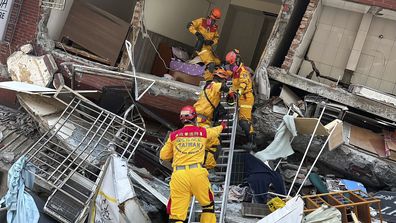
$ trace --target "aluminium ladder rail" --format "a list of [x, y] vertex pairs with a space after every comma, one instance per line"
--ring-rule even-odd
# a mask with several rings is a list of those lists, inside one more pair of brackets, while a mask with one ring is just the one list
[[[216, 175], [224, 177], [224, 180], [217, 182], [210, 182], [215, 185], [220, 189], [214, 192], [215, 197], [215, 212], [219, 223], [224, 223], [226, 214], [227, 208], [229, 185], [230, 184], [232, 167], [233, 158], [235, 141], [238, 123], [238, 106], [236, 102], [233, 106], [228, 105], [226, 101], [226, 94], [222, 94], [221, 103], [228, 112], [225, 119], [219, 121], [227, 121], [227, 128], [223, 130], [220, 136], [221, 138], [221, 142], [222, 150], [220, 151], [220, 155], [217, 160], [216, 171]], [[194, 195], [191, 203], [190, 212], [188, 220], [189, 223], [195, 222], [199, 222], [199, 213], [202, 213], [202, 211], [199, 204], [196, 200]], [[216, 209], [216, 208], [220, 203], [220, 210]], [[220, 197], [220, 200], [216, 199]]]

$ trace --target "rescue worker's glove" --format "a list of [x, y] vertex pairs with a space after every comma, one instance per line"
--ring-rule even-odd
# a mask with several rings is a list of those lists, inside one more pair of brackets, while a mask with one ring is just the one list
[[227, 121], [223, 121], [222, 120], [221, 125], [223, 128], [223, 130], [227, 128], [228, 124], [227, 125]]
[[236, 93], [232, 91], [228, 93], [227, 97], [234, 98], [236, 97]]
[[204, 44], [205, 42], [205, 45], [209, 45], [210, 46], [214, 44], [214, 41], [212, 40], [205, 40]]
[[236, 94], [234, 92], [230, 92], [230, 94], [229, 92], [226, 98], [226, 101], [228, 105], [233, 106], [235, 104], [236, 98]]
[[200, 32], [196, 32], [195, 34], [199, 41], [205, 42], [203, 41], [205, 41], [204, 37]]

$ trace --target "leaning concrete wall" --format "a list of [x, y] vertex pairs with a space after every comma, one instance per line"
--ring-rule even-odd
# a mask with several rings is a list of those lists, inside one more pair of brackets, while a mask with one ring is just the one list
[[285, 0], [281, 7], [281, 9], [279, 13], [276, 21], [274, 25], [266, 46], [264, 50], [257, 68], [258, 71], [260, 67], [268, 67], [281, 41], [283, 36], [286, 29], [292, 13], [294, 9], [295, 0]]

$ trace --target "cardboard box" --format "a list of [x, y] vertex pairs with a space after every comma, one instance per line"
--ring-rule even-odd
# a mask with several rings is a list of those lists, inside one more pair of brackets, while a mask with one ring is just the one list
[[171, 75], [176, 79], [174, 80], [189, 84], [199, 86], [200, 82], [200, 81], [204, 81], [204, 77], [192, 76], [182, 72], [176, 71], [170, 71], [170, 75]]
[[[328, 142], [328, 146], [329, 150], [332, 150], [336, 148], [344, 143], [343, 134], [343, 122], [340, 120], [336, 119], [324, 126], [323, 126], [320, 122], [316, 131], [316, 135], [325, 136], [329, 136], [333, 128], [335, 128], [335, 129]], [[318, 121], [318, 119], [316, 118], [295, 118], [295, 123], [298, 134], [313, 134], [313, 132]]]

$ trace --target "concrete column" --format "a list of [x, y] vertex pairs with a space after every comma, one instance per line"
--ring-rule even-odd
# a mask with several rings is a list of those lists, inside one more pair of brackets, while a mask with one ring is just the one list
[[49, 37], [54, 40], [59, 40], [63, 27], [65, 23], [74, 0], [66, 0], [64, 10], [60, 10], [52, 9], [50, 15], [47, 25]]
[[346, 70], [353, 71], [355, 71], [362, 51], [362, 49], [366, 39], [368, 31], [370, 27], [373, 16], [371, 13], [368, 13], [364, 14], [358, 30], [351, 53], [349, 57], [347, 65]]

